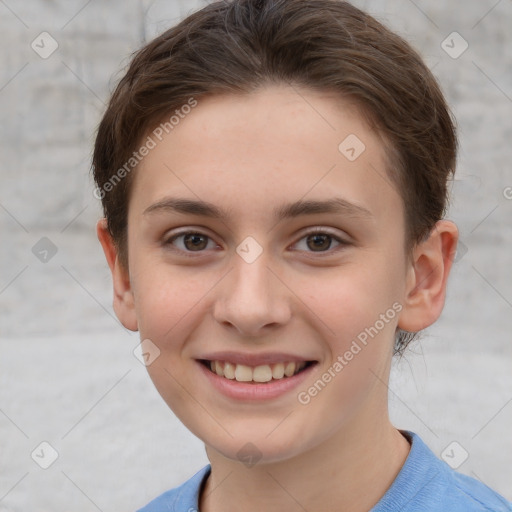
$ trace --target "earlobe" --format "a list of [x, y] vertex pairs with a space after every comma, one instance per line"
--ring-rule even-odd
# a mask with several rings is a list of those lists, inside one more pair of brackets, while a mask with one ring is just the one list
[[128, 271], [120, 262], [116, 247], [108, 229], [106, 219], [103, 218], [98, 221], [96, 228], [98, 238], [101, 244], [112, 275], [114, 296], [113, 299], [113, 305], [116, 315], [124, 327], [133, 331], [138, 331], [134, 299]]
[[398, 324], [400, 328], [410, 332], [417, 332], [433, 324], [440, 316], [444, 305], [448, 275], [451, 269], [456, 250], [458, 238], [458, 229], [452, 221], [442, 220], [436, 223], [429, 236], [425, 241], [421, 242], [414, 248], [412, 261], [408, 270], [408, 276], [403, 307]]

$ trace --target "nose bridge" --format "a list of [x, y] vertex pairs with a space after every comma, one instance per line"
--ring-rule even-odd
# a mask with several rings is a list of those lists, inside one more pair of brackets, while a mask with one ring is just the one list
[[275, 276], [273, 271], [268, 268], [273, 263], [264, 251], [254, 259], [245, 257], [244, 253], [239, 253], [242, 243], [233, 257], [232, 269], [220, 290], [220, 295], [216, 301], [215, 316], [219, 323], [230, 324], [239, 330], [242, 334], [254, 335], [263, 327], [285, 322], [289, 315], [286, 293], [286, 289]]

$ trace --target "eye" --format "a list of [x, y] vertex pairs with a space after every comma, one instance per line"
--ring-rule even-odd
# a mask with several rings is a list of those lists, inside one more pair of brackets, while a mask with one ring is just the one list
[[[177, 246], [178, 249], [184, 252], [201, 252], [205, 249], [209, 248], [211, 249], [216, 247], [217, 245], [210, 237], [202, 233], [194, 231], [187, 231], [175, 235], [165, 241], [165, 245], [172, 245]], [[181, 243], [175, 244], [177, 240], [181, 240]], [[214, 245], [209, 247], [208, 246], [208, 242]]]
[[[342, 247], [350, 245], [350, 243], [331, 233], [325, 229], [321, 230], [317, 229], [304, 235], [299, 241], [293, 245], [301, 251], [318, 253], [335, 252]], [[207, 235], [197, 231], [187, 231], [173, 235], [163, 242], [165, 246], [172, 246], [179, 251], [187, 253], [200, 253], [207, 249], [213, 249], [219, 246]], [[333, 250], [329, 251], [332, 247], [333, 241], [338, 246]]]
[[[338, 248], [349, 245], [349, 243], [334, 235], [324, 230], [316, 230], [308, 233], [295, 244], [295, 246], [300, 246], [302, 241], [305, 241], [298, 250], [303, 250], [307, 252], [328, 252], [332, 245], [333, 240], [338, 244]], [[334, 250], [329, 252], [335, 252]]]

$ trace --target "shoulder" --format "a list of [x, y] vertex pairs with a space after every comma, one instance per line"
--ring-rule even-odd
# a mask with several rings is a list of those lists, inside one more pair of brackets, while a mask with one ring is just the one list
[[403, 512], [415, 512], [419, 510], [431, 512], [443, 512], [447, 510], [451, 512], [512, 512], [512, 505], [503, 497], [479, 481], [468, 476], [458, 473], [434, 455], [417, 434], [402, 431], [410, 440], [412, 445], [409, 455], [400, 472], [387, 492], [371, 512], [389, 512], [399, 510]]
[[138, 512], [197, 512], [198, 508], [198, 499], [200, 490], [204, 482], [210, 473], [212, 467], [208, 464], [181, 485], [165, 492], [137, 511]]
[[450, 480], [453, 484], [453, 488], [461, 504], [466, 503], [474, 508], [464, 510], [503, 512], [508, 512], [512, 511], [512, 504], [496, 492], [481, 482], [466, 475], [461, 474], [449, 469], [451, 476]]

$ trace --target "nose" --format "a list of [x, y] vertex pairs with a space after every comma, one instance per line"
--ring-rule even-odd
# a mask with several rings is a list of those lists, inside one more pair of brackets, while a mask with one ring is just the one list
[[217, 291], [218, 295], [214, 307], [214, 318], [221, 324], [237, 331], [240, 335], [250, 337], [258, 337], [266, 333], [270, 329], [275, 329], [287, 323], [291, 317], [290, 292], [288, 287], [283, 284], [283, 278], [275, 268], [271, 268], [271, 263], [265, 256], [265, 252], [255, 261], [249, 263], [235, 253], [233, 257], [233, 268], [222, 281]]

